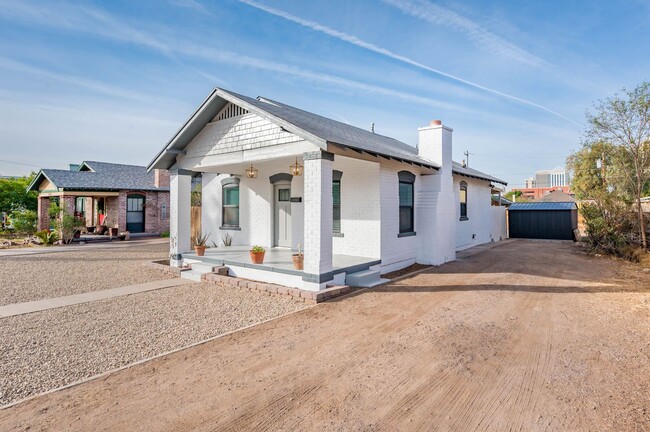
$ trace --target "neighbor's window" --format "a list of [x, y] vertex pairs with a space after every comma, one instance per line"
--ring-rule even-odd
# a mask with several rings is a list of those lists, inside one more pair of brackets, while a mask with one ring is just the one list
[[167, 218], [167, 204], [163, 202], [161, 205], [161, 218], [162, 220], [166, 220]]
[[222, 223], [223, 227], [239, 227], [239, 183], [235, 184], [230, 184], [223, 187]]
[[399, 179], [399, 234], [414, 233], [414, 187], [415, 175], [406, 171], [402, 171], [398, 173]]
[[83, 197], [78, 197], [76, 198], [75, 207], [75, 212], [79, 214], [80, 216], [84, 216], [85, 214], [85, 198]]
[[333, 182], [332, 186], [333, 202], [333, 233], [341, 233], [341, 180], [342, 172], [334, 170], [333, 173]]
[[465, 182], [461, 182], [460, 185], [460, 220], [468, 220], [467, 211], [467, 183]]

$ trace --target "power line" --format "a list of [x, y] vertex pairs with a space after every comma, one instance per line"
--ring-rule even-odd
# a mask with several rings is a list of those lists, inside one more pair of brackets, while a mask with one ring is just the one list
[[28, 166], [30, 167], [41, 168], [40, 166], [19, 162], [4, 160], [0, 159], [0, 163], [1, 162], [18, 165]]

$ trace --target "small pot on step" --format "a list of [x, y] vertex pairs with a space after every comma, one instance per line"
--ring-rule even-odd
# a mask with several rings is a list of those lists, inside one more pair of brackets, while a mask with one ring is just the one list
[[264, 247], [255, 245], [257, 246], [253, 246], [249, 252], [252, 264], [263, 264], [265, 254], [265, 250]]
[[197, 256], [204, 256], [206, 248], [206, 246], [205, 245], [199, 246], [198, 245], [193, 247]]
[[303, 270], [304, 266], [304, 255], [302, 254], [293, 254], [292, 257], [294, 268], [297, 270]]

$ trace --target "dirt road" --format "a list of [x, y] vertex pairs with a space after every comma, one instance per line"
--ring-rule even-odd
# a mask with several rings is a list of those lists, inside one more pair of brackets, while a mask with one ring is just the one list
[[650, 430], [650, 275], [636, 266], [586, 256], [575, 244], [516, 241], [378, 289], [328, 303], [66, 390], [46, 395], [0, 412], [0, 430], [170, 430], [273, 431], [277, 430], [448, 431], [589, 431], [600, 430], [633, 431]]

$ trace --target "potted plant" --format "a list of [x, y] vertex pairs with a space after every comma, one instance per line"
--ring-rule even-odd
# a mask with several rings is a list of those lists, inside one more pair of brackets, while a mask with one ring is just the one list
[[252, 263], [257, 264], [263, 264], [265, 252], [265, 248], [263, 246], [255, 245], [250, 249], [250, 256]]
[[194, 241], [194, 246], [195, 252], [197, 256], [204, 256], [205, 251], [206, 247], [206, 242], [210, 236], [209, 232], [207, 235], [202, 233], [198, 233], [195, 238]]
[[297, 270], [303, 270], [304, 260], [304, 256], [301, 249], [301, 244], [298, 244], [298, 254], [293, 254], [292, 257], [294, 268]]

